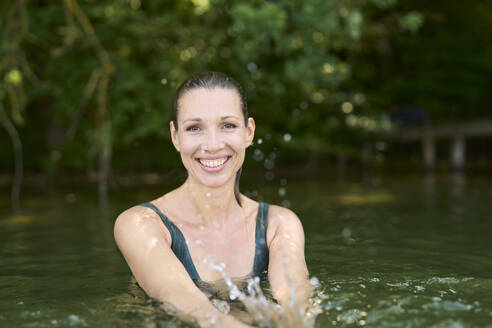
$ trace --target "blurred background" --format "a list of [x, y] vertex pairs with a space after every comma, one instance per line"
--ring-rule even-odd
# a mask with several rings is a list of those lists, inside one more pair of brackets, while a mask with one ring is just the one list
[[[492, 112], [489, 104], [492, 49], [489, 32], [492, 27], [492, 2], [473, 1], [464, 5], [461, 1], [377, 0], [364, 1], [290, 0], [266, 1], [185, 0], [181, 1], [141, 0], [60, 1], [10, 0], [0, 4], [0, 121], [0, 181], [1, 185], [79, 183], [97, 183], [101, 197], [118, 184], [156, 180], [165, 172], [182, 166], [170, 142], [168, 129], [174, 92], [177, 86], [193, 73], [210, 70], [222, 71], [234, 77], [244, 86], [251, 114], [257, 121], [256, 145], [251, 148], [246, 167], [272, 171], [273, 166], [309, 170], [331, 167], [380, 168], [384, 170], [454, 169], [489, 170], [492, 165]], [[14, 186], [13, 199], [18, 198], [20, 188]]]
[[[306, 236], [306, 259], [311, 276], [320, 284], [313, 301], [320, 306], [316, 327], [492, 327], [492, 244], [491, 205], [492, 197], [492, 112], [490, 104], [492, 67], [492, 1], [354, 0], [4, 0], [0, 2], [0, 259], [0, 327], [189, 327], [128, 285], [128, 268], [113, 240], [113, 222], [119, 213], [136, 204], [156, 198], [180, 185], [187, 176], [169, 138], [169, 125], [175, 88], [192, 74], [213, 69], [233, 76], [244, 88], [257, 127], [254, 145], [248, 148], [241, 183], [241, 192], [254, 199], [292, 208], [302, 220]], [[289, 327], [287, 323], [258, 325]]]

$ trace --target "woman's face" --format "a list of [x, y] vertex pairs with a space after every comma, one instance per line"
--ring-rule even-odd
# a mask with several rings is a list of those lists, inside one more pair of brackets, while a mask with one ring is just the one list
[[177, 121], [179, 126], [177, 131], [171, 121], [170, 125], [172, 140], [175, 147], [180, 153], [182, 161], [190, 176], [195, 182], [211, 187], [219, 187], [234, 179], [236, 173], [241, 167], [243, 163], [246, 149], [251, 143], [254, 136], [255, 124], [252, 118], [248, 118], [248, 126], [245, 126], [241, 106], [240, 98], [236, 90], [217, 87], [212, 89], [201, 88], [189, 90], [179, 100]]

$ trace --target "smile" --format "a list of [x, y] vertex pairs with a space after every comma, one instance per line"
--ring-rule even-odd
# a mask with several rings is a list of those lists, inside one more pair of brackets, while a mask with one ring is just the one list
[[197, 161], [203, 166], [204, 166], [208, 168], [218, 168], [222, 166], [229, 160], [230, 156], [227, 156], [225, 157], [213, 159], [206, 159], [198, 158]]

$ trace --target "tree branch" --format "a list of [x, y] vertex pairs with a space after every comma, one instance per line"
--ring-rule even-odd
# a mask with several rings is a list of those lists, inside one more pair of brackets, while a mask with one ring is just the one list
[[19, 199], [22, 182], [23, 172], [22, 144], [16, 129], [14, 125], [10, 121], [4, 109], [3, 105], [0, 99], [0, 122], [3, 126], [9, 135], [12, 143], [14, 154], [14, 166], [15, 164], [14, 176], [12, 184], [11, 195], [11, 201], [12, 207], [16, 212], [20, 211], [20, 204]]

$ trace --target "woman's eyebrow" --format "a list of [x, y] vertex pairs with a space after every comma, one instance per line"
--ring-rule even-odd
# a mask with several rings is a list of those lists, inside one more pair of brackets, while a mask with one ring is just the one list
[[200, 122], [203, 120], [200, 118], [191, 118], [184, 120], [182, 123], [182, 124], [187, 122], [188, 121]]
[[225, 116], [221, 117], [221, 120], [225, 120], [231, 118], [240, 119], [236, 116], [232, 115], [227, 115], [229, 116]]

